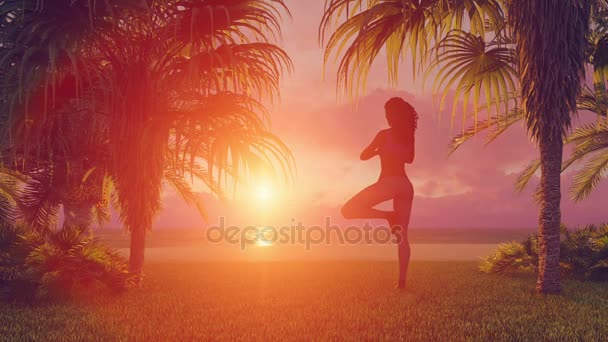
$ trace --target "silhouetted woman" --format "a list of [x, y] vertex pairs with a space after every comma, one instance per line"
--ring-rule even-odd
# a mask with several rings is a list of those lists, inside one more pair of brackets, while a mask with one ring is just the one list
[[[407, 229], [409, 224], [414, 192], [413, 187], [405, 172], [404, 163], [413, 163], [415, 152], [415, 131], [417, 127], [418, 116], [414, 108], [401, 98], [391, 98], [385, 105], [386, 118], [390, 128], [380, 131], [368, 147], [361, 153], [360, 160], [368, 160], [377, 155], [381, 158], [381, 172], [378, 181], [364, 189], [353, 197], [343, 206], [342, 211], [343, 216], [348, 219], [386, 219], [393, 233], [397, 235], [399, 263], [399, 273], [398, 288], [405, 288], [407, 271], [410, 257], [410, 246], [407, 237]], [[383, 211], [374, 208], [378, 203], [393, 199], [393, 211]]]

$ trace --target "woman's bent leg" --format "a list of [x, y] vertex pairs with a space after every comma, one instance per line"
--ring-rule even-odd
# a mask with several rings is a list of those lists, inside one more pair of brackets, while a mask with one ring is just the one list
[[342, 215], [347, 219], [372, 219], [376, 218], [383, 219], [389, 219], [393, 213], [392, 211], [384, 211], [372, 208], [382, 202], [383, 202], [394, 198], [395, 192], [390, 186], [384, 186], [380, 181], [367, 187], [351, 198], [342, 208]]

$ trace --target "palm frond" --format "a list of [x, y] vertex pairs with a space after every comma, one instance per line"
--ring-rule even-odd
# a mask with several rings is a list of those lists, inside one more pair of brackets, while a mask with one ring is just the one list
[[[430, 65], [427, 77], [431, 71], [439, 70], [432, 88], [434, 92], [441, 92], [440, 110], [443, 107], [446, 99], [454, 87], [456, 91], [452, 106], [452, 118], [456, 115], [458, 101], [463, 97], [463, 114], [468, 112], [469, 98], [473, 96], [473, 116], [474, 128], [477, 127], [479, 109], [484, 108], [490, 118], [492, 105], [496, 116], [503, 112], [510, 112], [509, 105], [511, 100], [517, 100], [517, 98], [509, 95], [517, 91], [518, 72], [515, 68], [514, 51], [508, 47], [496, 46], [488, 46], [482, 37], [460, 30], [454, 30], [449, 32], [447, 36], [438, 43], [436, 48], [437, 56]], [[485, 104], [480, 103], [482, 91], [485, 97]], [[516, 101], [513, 107], [517, 107]]]
[[25, 177], [20, 173], [14, 172], [7, 168], [5, 168], [0, 171], [0, 225], [5, 225], [12, 224], [15, 220], [17, 205], [17, 201], [19, 194], [19, 186], [21, 181], [25, 180]]
[[61, 202], [57, 197], [57, 193], [50, 182], [49, 183], [38, 181], [30, 181], [21, 192], [17, 201], [19, 210], [18, 213], [18, 219], [22, 220], [29, 226], [35, 229], [43, 231], [52, 229], [58, 224], [58, 212]]
[[608, 153], [604, 153], [596, 156], [591, 159], [578, 174], [573, 177], [573, 182], [570, 194], [575, 201], [578, 201], [586, 199], [598, 185], [602, 177], [608, 169]]
[[205, 206], [200, 195], [194, 192], [191, 185], [185, 180], [183, 176], [171, 171], [166, 170], [164, 176], [165, 181], [169, 184], [186, 203], [195, 207], [203, 219], [207, 220], [208, 216], [206, 211]]
[[365, 82], [371, 66], [381, 50], [385, 48], [388, 65], [388, 76], [390, 84], [396, 84], [400, 61], [408, 52], [412, 56], [414, 77], [427, 61], [433, 42], [439, 41], [444, 33], [452, 29], [460, 29], [466, 19], [475, 33], [483, 32], [486, 20], [493, 21], [503, 20], [503, 15], [499, 1], [451, 0], [426, 0], [418, 1], [408, 0], [404, 1], [398, 0], [326, 0], [325, 11], [319, 29], [319, 40], [325, 47], [324, 62], [326, 66], [334, 54], [340, 61], [337, 76], [338, 90], [344, 90], [348, 96], [358, 95], [365, 87]]
[[516, 123], [520, 122], [523, 118], [523, 113], [520, 109], [514, 108], [508, 113], [502, 113], [489, 119], [483, 119], [475, 125], [469, 127], [465, 130], [452, 138], [448, 146], [448, 154], [452, 154], [465, 143], [475, 136], [488, 130], [487, 136], [484, 140], [484, 147], [491, 143]]
[[541, 164], [539, 159], [533, 161], [521, 172], [516, 181], [514, 186], [515, 190], [520, 192], [523, 191], [532, 178], [540, 168]]
[[0, 255], [0, 296], [12, 301], [23, 300], [30, 301], [72, 299], [82, 292], [88, 295], [99, 295], [102, 290], [117, 294], [132, 286], [132, 277], [128, 274], [126, 259], [116, 251], [102, 244], [100, 240], [80, 230], [71, 228], [41, 233], [32, 232], [23, 227], [14, 226], [10, 228], [0, 226], [0, 235], [6, 238], [6, 247]]
[[500, 244], [497, 249], [480, 264], [479, 268], [482, 272], [502, 275], [519, 271], [530, 271], [535, 272], [537, 265], [534, 265], [534, 259], [526, 250], [523, 244], [516, 242]]

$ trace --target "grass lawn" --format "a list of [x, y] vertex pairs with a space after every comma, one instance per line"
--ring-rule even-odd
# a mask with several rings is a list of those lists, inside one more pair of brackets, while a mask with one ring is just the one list
[[608, 340], [608, 284], [566, 282], [563, 296], [540, 297], [533, 293], [534, 281], [532, 277], [501, 278], [478, 273], [474, 262], [413, 262], [408, 291], [400, 292], [392, 288], [396, 265], [391, 262], [357, 262], [295, 263], [231, 263], [147, 264], [147, 277], [143, 289], [115, 298], [98, 298], [77, 304], [28, 307], [12, 304], [0, 304], [0, 339], [15, 340], [194, 340], [207, 339], [354, 339], [378, 340], [395, 339], [437, 341], [456, 340]]

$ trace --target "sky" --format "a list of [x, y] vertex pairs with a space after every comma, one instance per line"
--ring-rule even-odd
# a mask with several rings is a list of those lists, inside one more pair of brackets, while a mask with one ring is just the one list
[[[328, 216], [338, 223], [346, 223], [339, 215], [340, 205], [357, 192], [377, 179], [379, 172], [379, 160], [360, 161], [358, 155], [380, 129], [386, 128], [383, 106], [388, 99], [395, 96], [403, 97], [415, 107], [420, 117], [416, 140], [416, 160], [405, 167], [415, 189], [411, 228], [467, 228], [529, 228], [537, 226], [538, 210], [530, 195], [539, 178], [524, 193], [516, 193], [512, 188], [518, 173], [531, 161], [537, 158], [537, 152], [522, 126], [513, 127], [503, 136], [484, 149], [481, 135], [448, 158], [447, 146], [451, 137], [458, 133], [461, 124], [450, 127], [450, 109], [440, 112], [437, 98], [428, 87], [424, 88], [420, 79], [414, 81], [407, 56], [401, 66], [398, 85], [389, 88], [386, 63], [380, 55], [370, 75], [365, 92], [353, 103], [337, 93], [335, 79], [336, 63], [330, 62], [323, 74], [323, 50], [316, 38], [325, 0], [298, 1], [286, 0], [293, 18], [283, 18], [283, 38], [278, 44], [287, 51], [294, 63], [295, 71], [282, 80], [280, 101], [270, 104], [272, 116], [272, 131], [289, 146], [296, 160], [297, 174], [293, 187], [271, 186], [269, 198], [245, 194], [228, 203], [219, 203], [217, 199], [205, 195], [210, 218], [204, 223], [193, 208], [189, 208], [170, 191], [164, 195], [164, 209], [156, 223], [157, 227], [194, 227], [217, 223], [219, 216], [241, 222], [271, 220], [288, 222], [292, 220], [319, 225]], [[607, 197], [605, 183], [587, 200], [577, 205], [566, 197], [571, 175], [566, 173], [563, 179], [562, 221], [570, 225], [605, 222], [603, 206]]]

